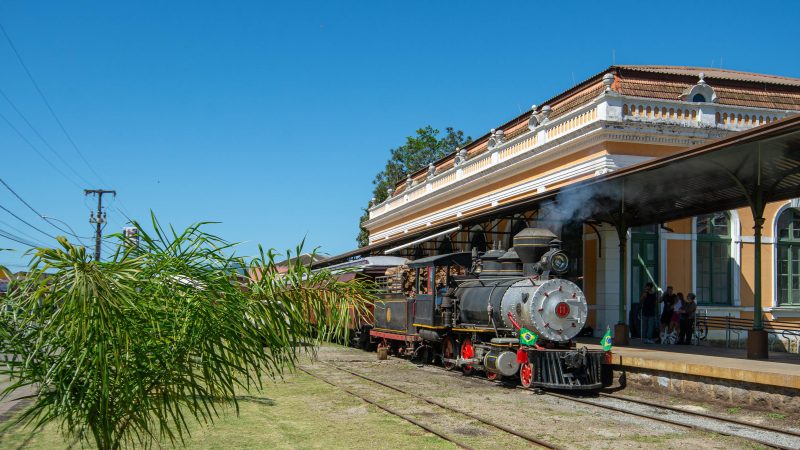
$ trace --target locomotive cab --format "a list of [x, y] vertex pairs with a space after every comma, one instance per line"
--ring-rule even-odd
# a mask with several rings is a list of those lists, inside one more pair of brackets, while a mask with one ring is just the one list
[[419, 328], [435, 330], [445, 328], [449, 323], [444, 313], [451, 305], [452, 288], [457, 282], [456, 280], [464, 278], [472, 262], [472, 256], [468, 251], [443, 255], [439, 255], [420, 259], [409, 263], [408, 267], [412, 270], [415, 278], [413, 324]]

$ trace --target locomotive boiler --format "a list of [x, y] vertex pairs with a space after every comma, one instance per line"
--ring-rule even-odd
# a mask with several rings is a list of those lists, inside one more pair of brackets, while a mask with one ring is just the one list
[[569, 257], [560, 248], [560, 242], [550, 230], [539, 228], [527, 228], [513, 237], [513, 247], [507, 251], [495, 249], [482, 253], [456, 253], [420, 259], [408, 264], [413, 281], [413, 291], [405, 295], [390, 295], [375, 303], [375, 324], [369, 335], [374, 341], [399, 353], [417, 354], [421, 351], [434, 354], [447, 370], [459, 368], [467, 375], [480, 370], [490, 379], [519, 376], [521, 385], [566, 389], [596, 389], [611, 383], [610, 354], [599, 350], [578, 349], [572, 340], [586, 324], [588, 309], [586, 299], [581, 289], [574, 283], [562, 277], [569, 268]]

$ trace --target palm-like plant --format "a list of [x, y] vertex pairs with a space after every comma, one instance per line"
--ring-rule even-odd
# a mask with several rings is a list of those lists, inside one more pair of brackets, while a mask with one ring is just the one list
[[[27, 278], [17, 281], [7, 298], [0, 339], [7, 347], [0, 352], [12, 355], [0, 371], [10, 376], [13, 383], [2, 392], [3, 396], [29, 385], [37, 388], [32, 405], [17, 420], [35, 427], [55, 421], [66, 435], [93, 442], [101, 449], [119, 448], [125, 444], [147, 446], [158, 440], [183, 440], [189, 420], [212, 422], [221, 406], [232, 406], [238, 411], [236, 391], [262, 388], [262, 376], [277, 377], [296, 362], [302, 350], [325, 340], [345, 339], [353, 316], [366, 314], [365, 304], [371, 297], [370, 287], [360, 283], [340, 283], [330, 272], [313, 272], [297, 258], [284, 275], [275, 270], [275, 252], [263, 252], [249, 264], [241, 258], [230, 256], [232, 244], [203, 231], [201, 223], [179, 233], [164, 229], [153, 217], [153, 235], [139, 227], [141, 244], [132, 247], [120, 236], [119, 249], [109, 262], [94, 262], [86, 251], [60, 238], [58, 249], [37, 249]], [[262, 275], [255, 281], [240, 277], [236, 270], [243, 267], [258, 269]]]

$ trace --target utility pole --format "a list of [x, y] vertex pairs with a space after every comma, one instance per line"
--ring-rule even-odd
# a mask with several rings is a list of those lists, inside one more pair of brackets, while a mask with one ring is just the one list
[[86, 196], [90, 195], [97, 195], [98, 199], [98, 203], [96, 216], [94, 212], [90, 212], [90, 217], [89, 222], [92, 224], [96, 224], [95, 249], [95, 260], [100, 262], [101, 252], [101, 245], [103, 224], [106, 224], [106, 214], [102, 208], [102, 198], [104, 194], [111, 194], [116, 197], [116, 190], [90, 189], [85, 189], [84, 192]]

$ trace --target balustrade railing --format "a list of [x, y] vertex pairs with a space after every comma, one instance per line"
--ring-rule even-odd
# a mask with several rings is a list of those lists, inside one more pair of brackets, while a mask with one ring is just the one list
[[[485, 151], [469, 160], [456, 165], [437, 175], [421, 181], [397, 194], [383, 203], [370, 208], [370, 218], [378, 217], [398, 207], [437, 191], [462, 179], [484, 171], [499, 163], [546, 144], [599, 120], [663, 123], [696, 128], [712, 127], [727, 130], [737, 131], [769, 123], [787, 116], [788, 112], [729, 106], [707, 103], [694, 103], [614, 95], [601, 97], [563, 116], [536, 126], [533, 130], [521, 129], [509, 133], [507, 142]], [[616, 113], [611, 112], [616, 107]]]

